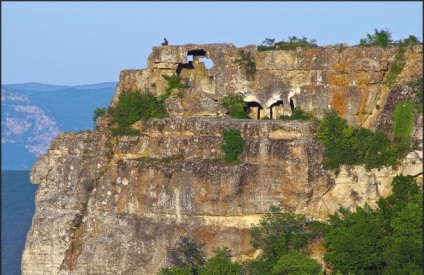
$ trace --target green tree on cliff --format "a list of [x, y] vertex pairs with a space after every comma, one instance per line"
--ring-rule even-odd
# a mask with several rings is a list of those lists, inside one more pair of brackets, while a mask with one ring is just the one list
[[102, 107], [103, 108], [97, 108], [94, 110], [93, 121], [96, 122], [98, 118], [106, 114], [106, 110], [107, 112], [106, 108]]
[[324, 168], [329, 169], [338, 168], [341, 164], [352, 165], [365, 164], [367, 169], [377, 168], [386, 165], [394, 165], [396, 162], [396, 156], [394, 151], [392, 150], [390, 141], [383, 132], [377, 131], [374, 133], [365, 128], [355, 128], [348, 125], [346, 120], [340, 118], [334, 110], [330, 110], [324, 115], [317, 132], [316, 137], [325, 145], [324, 156]]
[[231, 258], [230, 251], [226, 248], [218, 248], [214, 250], [214, 256], [208, 259], [204, 265], [199, 268], [199, 275], [210, 275], [214, 274], [227, 275], [239, 275], [241, 271], [241, 265], [235, 261], [234, 263], [229, 259]]
[[330, 265], [333, 270], [342, 272], [344, 274], [380, 274], [383, 268], [384, 263], [383, 254], [383, 247], [384, 229], [379, 216], [368, 207], [363, 208], [358, 207], [354, 213], [341, 208], [336, 214], [330, 216], [330, 227], [329, 231], [325, 236], [324, 246], [326, 247], [327, 251], [324, 257], [325, 262]]
[[367, 37], [362, 39], [360, 39], [360, 45], [363, 46], [379, 46], [383, 48], [387, 47], [390, 43], [394, 43], [393, 42], [391, 38], [391, 33], [388, 29], [382, 30], [380, 30], [374, 29], [374, 34], [371, 34], [367, 33]]
[[249, 118], [248, 114], [246, 111], [247, 105], [245, 101], [244, 100], [243, 94], [239, 93], [235, 94], [231, 94], [223, 97], [222, 96], [221, 103], [226, 110], [228, 110], [230, 117], [235, 118], [241, 119], [245, 119]]
[[391, 274], [422, 274], [421, 265], [422, 265], [423, 237], [422, 233], [423, 227], [423, 194], [412, 176], [399, 175], [392, 180], [392, 194], [386, 198], [380, 198], [378, 201], [380, 215], [384, 218], [384, 224], [387, 234], [385, 242], [385, 247], [384, 254], [387, 266], [386, 270], [391, 271]]
[[310, 221], [304, 216], [291, 213], [282, 213], [278, 207], [271, 206], [269, 210], [263, 217], [258, 225], [253, 225], [250, 231], [252, 238], [251, 242], [254, 248], [264, 250], [263, 256], [246, 265], [245, 269], [249, 270], [250, 274], [319, 274], [321, 269], [319, 264], [305, 254], [306, 248], [309, 242], [324, 235], [325, 229], [325, 225], [315, 221]]
[[223, 136], [224, 140], [222, 146], [221, 144], [221, 148], [224, 153], [224, 159], [225, 161], [230, 163], [235, 161], [238, 159], [238, 155], [244, 151], [245, 147], [243, 138], [242, 138], [239, 130], [235, 129], [229, 129], [223, 131]]
[[274, 265], [272, 269], [272, 274], [278, 275], [283, 274], [298, 275], [311, 274], [309, 275], [318, 274], [322, 274], [321, 270], [321, 266], [319, 265], [317, 261], [298, 251], [290, 251], [282, 255]]
[[257, 47], [258, 51], [264, 51], [285, 50], [294, 50], [298, 47], [317, 47], [316, 40], [317, 39], [309, 39], [309, 40], [305, 37], [299, 38], [295, 36], [288, 36], [288, 41], [283, 40], [276, 42], [275, 43], [275, 39], [266, 38], [262, 43], [262, 44]]
[[203, 264], [204, 264], [205, 260], [203, 249], [204, 245], [203, 243], [198, 243], [189, 237], [181, 236], [175, 247], [170, 250], [168, 255], [171, 260], [172, 264], [178, 267], [184, 267], [189, 265], [196, 269]]
[[141, 119], [158, 118], [163, 118], [168, 115], [164, 105], [163, 101], [159, 100], [150, 92], [141, 93], [140, 91], [122, 91], [119, 95], [117, 104], [109, 109], [110, 120], [114, 125], [111, 129], [113, 135], [133, 135], [138, 132], [130, 128], [132, 124]]
[[174, 247], [168, 250], [167, 256], [171, 263], [172, 267], [165, 267], [160, 270], [158, 274], [161, 275], [187, 275], [198, 274], [198, 270], [205, 262], [205, 258], [203, 250], [204, 243], [199, 243], [190, 238], [185, 236], [181, 236], [179, 240]]
[[330, 216], [329, 230], [325, 237], [324, 245], [327, 251], [324, 257], [325, 262], [335, 271], [345, 274], [423, 274], [421, 269], [423, 245], [422, 232], [423, 222], [422, 193], [412, 176], [399, 175], [392, 180], [393, 193], [389, 196], [378, 200], [378, 208], [374, 210], [368, 207], [358, 207], [355, 213], [342, 209], [335, 214]]
[[414, 109], [413, 102], [409, 101], [405, 102], [397, 103], [393, 116], [393, 129], [394, 149], [398, 156], [399, 157], [403, 157], [410, 146], [410, 141], [414, 126]]

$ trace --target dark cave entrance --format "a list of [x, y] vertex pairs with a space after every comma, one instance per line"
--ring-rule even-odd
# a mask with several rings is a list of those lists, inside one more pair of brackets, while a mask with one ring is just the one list
[[191, 61], [188, 62], [190, 63], [182, 64], [184, 63], [179, 63], [177, 68], [176, 71], [177, 75], [179, 75], [181, 73], [182, 69], [194, 69], [193, 62]]
[[261, 119], [264, 115], [264, 110], [261, 105], [257, 102], [252, 101], [250, 102], [246, 102], [246, 105], [245, 110], [248, 114], [250, 118], [255, 119]]
[[206, 55], [206, 51], [202, 49], [197, 49], [195, 50], [190, 50], [187, 52], [187, 56], [191, 55], [194, 56], [201, 57], [205, 57]]
[[283, 116], [283, 102], [282, 100], [278, 100], [270, 106], [270, 118], [273, 119], [279, 119], [282, 114]]
[[290, 106], [292, 113], [295, 107], [293, 99], [293, 97], [290, 97]]

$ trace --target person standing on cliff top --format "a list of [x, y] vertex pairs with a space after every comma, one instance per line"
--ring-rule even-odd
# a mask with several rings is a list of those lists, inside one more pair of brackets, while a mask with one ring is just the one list
[[162, 46], [167, 46], [168, 44], [168, 42], [166, 38], [164, 38], [164, 42], [160, 44], [162, 44]]

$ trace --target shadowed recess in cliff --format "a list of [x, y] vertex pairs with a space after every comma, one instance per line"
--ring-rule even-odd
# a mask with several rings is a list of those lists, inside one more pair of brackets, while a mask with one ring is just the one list
[[293, 99], [293, 97], [290, 97], [290, 106], [292, 113], [295, 107]]
[[282, 114], [283, 116], [283, 107], [284, 105], [282, 100], [277, 100], [275, 103], [271, 104], [270, 109], [270, 118], [273, 119], [278, 119]]
[[190, 70], [194, 69], [193, 62], [189, 60], [189, 62], [185, 64], [183, 63], [179, 63], [176, 71], [177, 75], [181, 75], [180, 74], [183, 69], [190, 69]]
[[246, 105], [245, 110], [249, 115], [251, 119], [261, 119], [264, 115], [264, 111], [262, 107], [258, 102], [250, 101], [251, 102], [246, 102]]

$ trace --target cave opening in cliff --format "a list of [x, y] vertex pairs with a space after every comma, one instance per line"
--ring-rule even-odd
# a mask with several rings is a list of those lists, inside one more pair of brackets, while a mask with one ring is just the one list
[[264, 110], [260, 104], [258, 102], [250, 101], [251, 102], [246, 102], [245, 111], [249, 116], [252, 119], [261, 119], [263, 116], [264, 118]]
[[176, 71], [177, 75], [179, 75], [183, 69], [194, 69], [193, 62], [191, 61], [188, 62], [190, 63], [182, 64], [184, 63], [179, 63], [177, 68]]
[[206, 51], [202, 49], [198, 49], [194, 50], [190, 50], [187, 52], [187, 56], [189, 56], [189, 55], [202, 57], [206, 56]]
[[293, 97], [290, 97], [290, 106], [292, 113], [295, 107], [293, 99]]
[[278, 100], [270, 106], [270, 118], [273, 119], [279, 119], [283, 114], [283, 102], [282, 100]]

